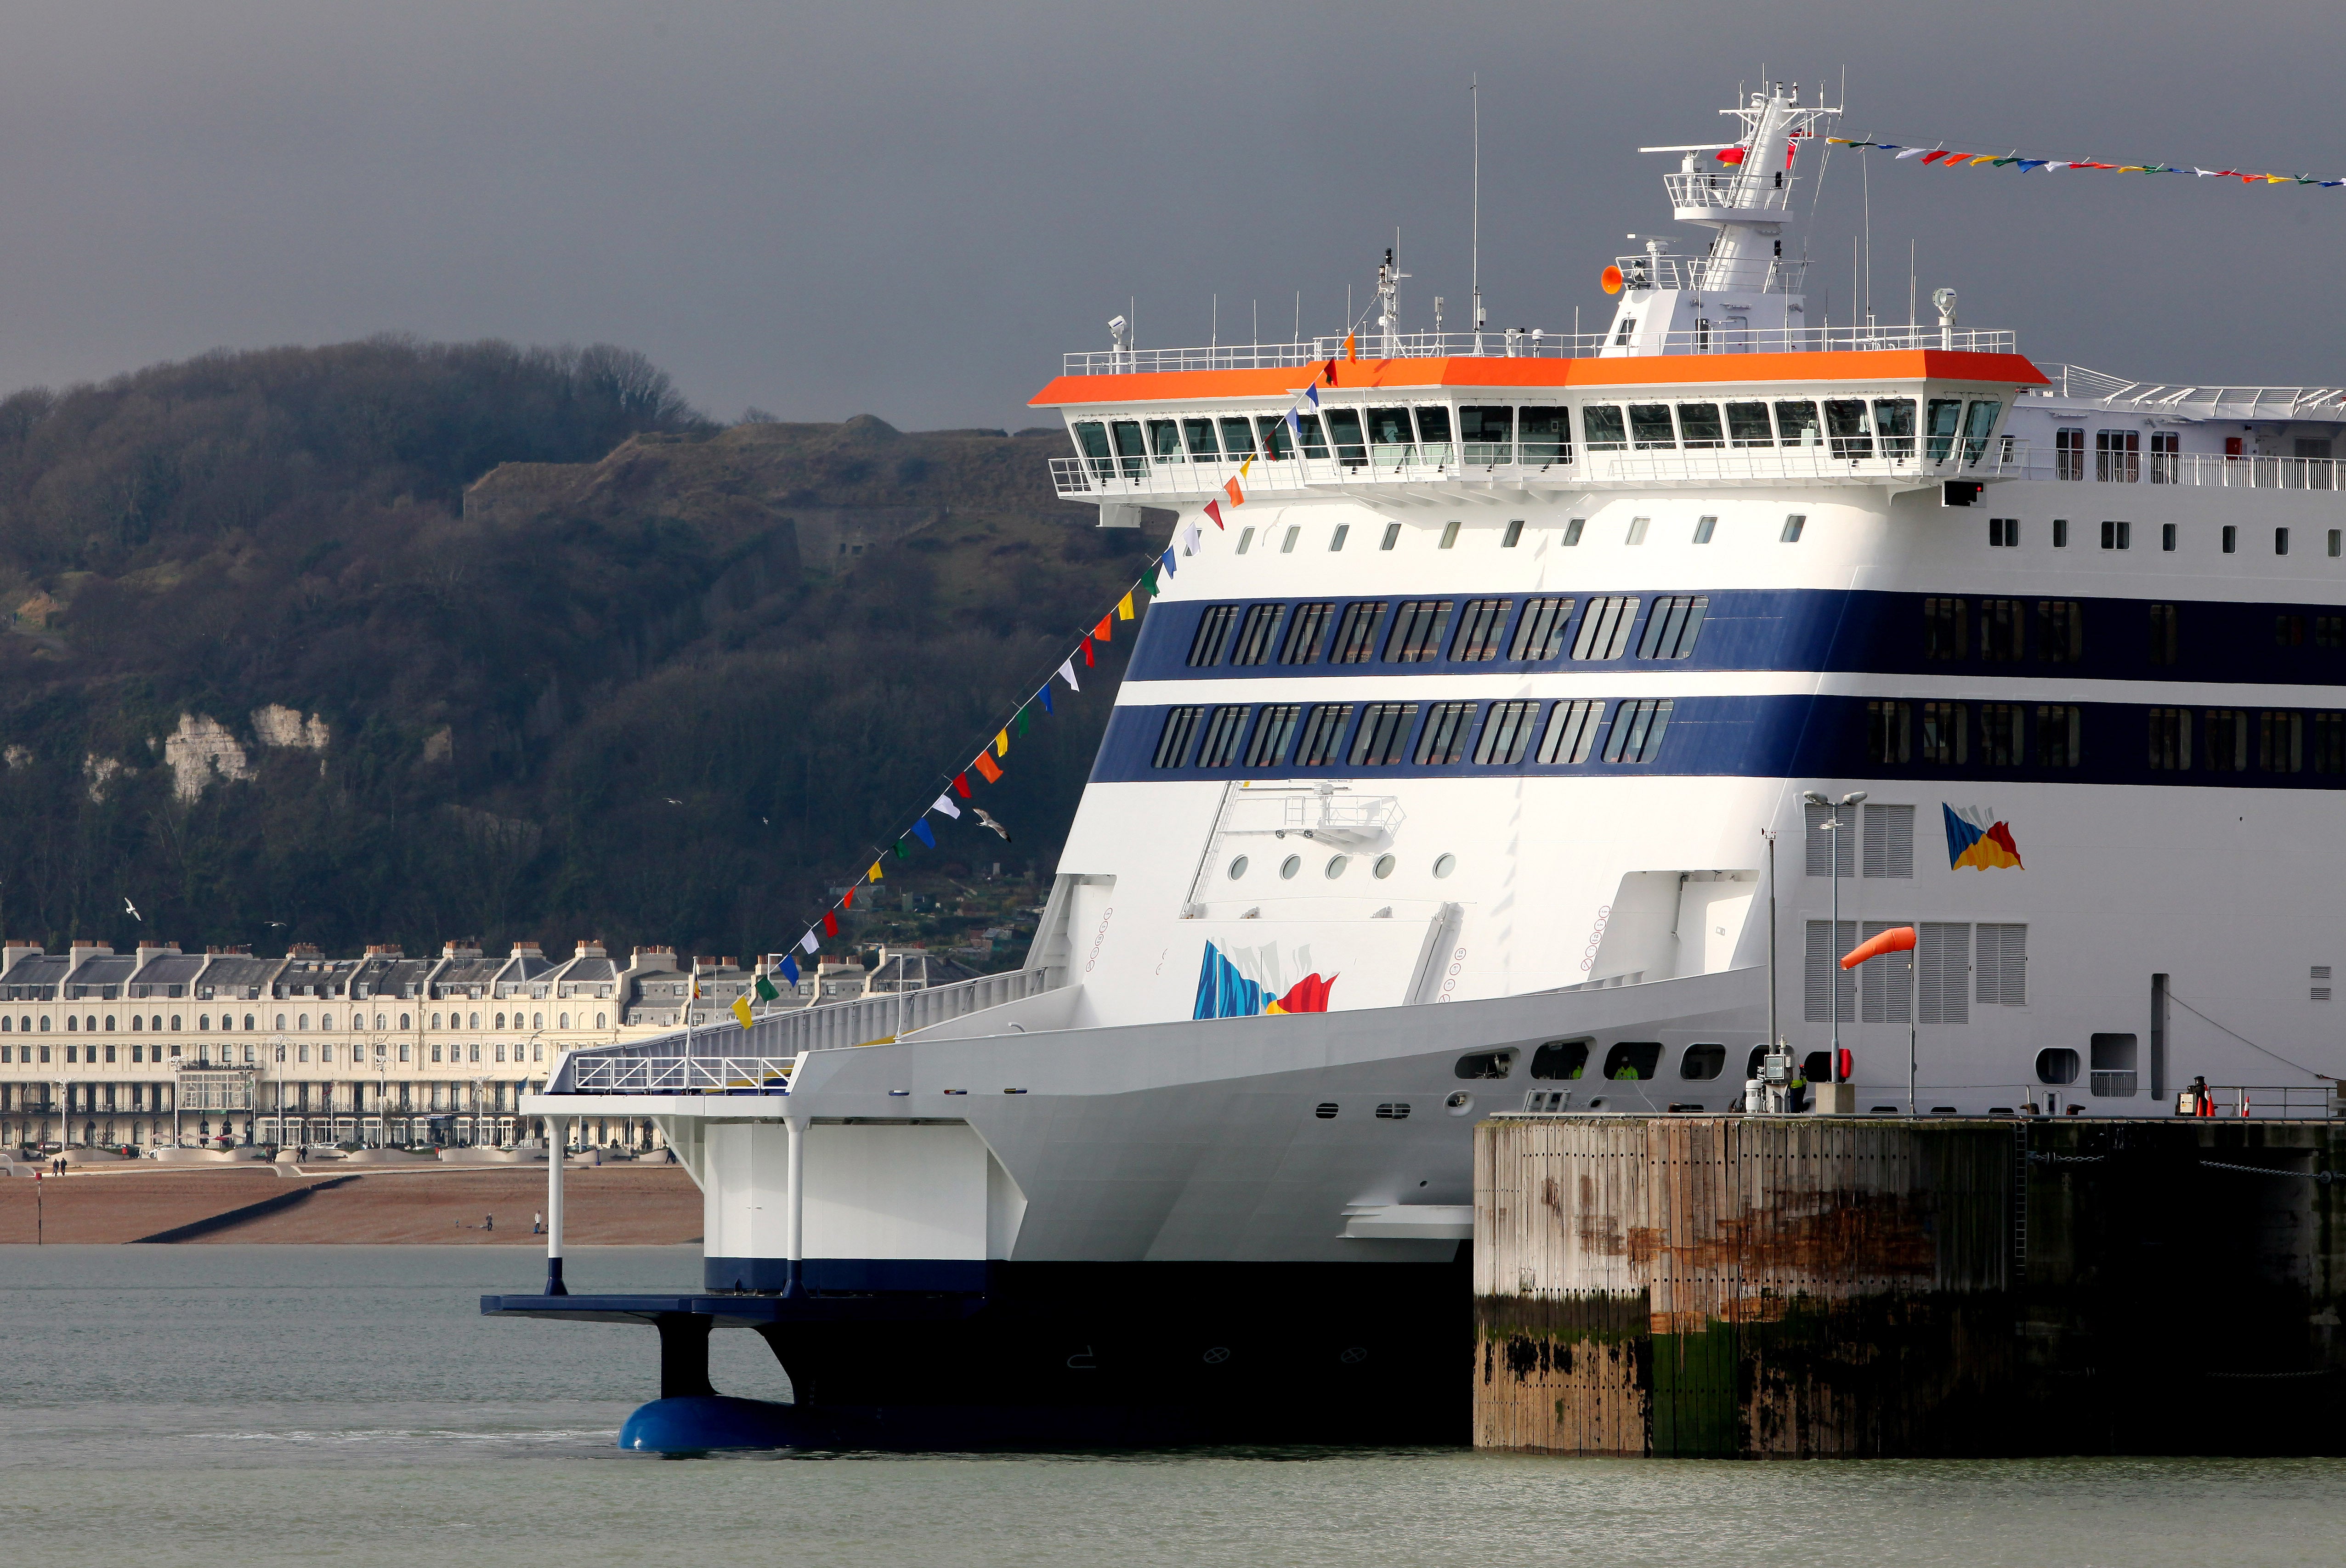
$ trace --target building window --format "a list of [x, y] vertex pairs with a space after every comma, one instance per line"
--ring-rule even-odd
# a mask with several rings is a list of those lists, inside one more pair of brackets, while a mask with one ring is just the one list
[[2188, 771], [2191, 764], [2192, 745], [2190, 711], [2183, 708], [2154, 708], [2148, 713], [2148, 767], [2154, 770]]
[[2096, 477], [2099, 482], [2137, 483], [2140, 478], [2139, 433], [2129, 431], [2103, 431], [2096, 433]]
[[1403, 758], [1409, 732], [1417, 713], [1417, 704], [1378, 703], [1366, 705], [1352, 746], [1349, 759], [1351, 766], [1389, 766], [1400, 763]]
[[477, 1042], [470, 1044], [468, 1050], [469, 1054], [468, 1058], [471, 1063], [477, 1064], [481, 1061], [481, 1045]]
[[1246, 764], [1250, 769], [1260, 769], [1276, 766], [1283, 758], [1288, 743], [1292, 737], [1301, 710], [1300, 705], [1267, 705], [1263, 708], [1246, 757]]
[[403, 1031], [411, 1028], [410, 1014], [403, 1012], [399, 1016], [399, 1028]]
[[469, 1013], [469, 1027], [477, 1030], [480, 1026], [481, 1015], [478, 1012]]
[[1333, 765], [1338, 759], [1341, 738], [1352, 711], [1350, 704], [1325, 704], [1313, 707], [1306, 718], [1294, 765], [1304, 767], [1324, 767]]
[[557, 1029], [566, 1031], [570, 1028], [569, 1015], [566, 1013], [559, 1013], [557, 1016]]
[[1244, 734], [1250, 709], [1247, 706], [1224, 706], [1216, 708], [1208, 725], [1196, 766], [1200, 768], [1216, 769], [1230, 767], [1235, 761]]
[[2035, 726], [2038, 765], [2049, 769], [2069, 769], [2078, 767], [2081, 756], [2081, 709], [2076, 706], [2050, 705], [2035, 708]]
[[431, 1029], [436, 1030], [442, 1027], [441, 1014], [435, 1012], [431, 1014], [429, 1025]]
[[2131, 546], [2131, 525], [2129, 522], [2105, 520], [2101, 525], [2101, 548], [2105, 550], [2128, 550]]
[[505, 1026], [505, 1015], [502, 1013], [498, 1013], [494, 1015], [493, 1028], [502, 1031]]
[[1439, 657], [1453, 607], [1452, 601], [1404, 601], [1398, 606], [1385, 642], [1383, 657], [1384, 662], [1428, 662]]
[[2259, 714], [2258, 765], [2260, 771], [2293, 774], [2300, 771], [2303, 764], [2303, 718], [2298, 711], [2267, 710]]
[[1346, 606], [1330, 655], [1330, 663], [1354, 664], [1371, 662], [1375, 646], [1375, 629], [1386, 608], [1384, 602], [1360, 602]]
[[1587, 761], [1605, 705], [1602, 700], [1572, 700], [1555, 703], [1537, 758], [1542, 765], [1573, 765]]
[[1512, 599], [1478, 599], [1465, 602], [1451, 657], [1459, 662], [1484, 662], [1495, 659], [1501, 651], [1505, 626], [1512, 608]]
[[1204, 709], [1198, 706], [1178, 706], [1168, 709], [1152, 764], [1158, 769], [1178, 769], [1183, 765]]
[[2055, 431], [2056, 479], [2066, 481], [2083, 481], [2086, 470], [2084, 438], [2086, 433], [2082, 428], [2066, 427]]
[[2210, 709], [2203, 712], [2206, 764], [2214, 773], [2248, 771], [2249, 751], [2249, 726], [2247, 714], [2243, 710]]
[[1607, 596], [1594, 598], [1583, 618], [1571, 654], [1572, 659], [1606, 661], [1620, 658], [1626, 649], [1640, 603], [1637, 596]]
[[1413, 756], [1417, 766], [1442, 766], [1457, 763], [1464, 757], [1468, 730], [1475, 706], [1473, 702], [1443, 702], [1431, 705]]
[[[443, 1059], [443, 1047], [439, 1043], [434, 1043], [430, 1049], [430, 1059], [433, 1064], [440, 1064]], [[306, 1047], [303, 1054], [306, 1061]]]
[[1674, 705], [1673, 699], [1641, 699], [1617, 704], [1608, 735], [1604, 758], [1606, 762], [1644, 763], [1654, 760], [1658, 754]]
[[1494, 702], [1476, 744], [1474, 761], [1479, 766], [1514, 766], [1523, 761], [1536, 725], [1539, 703], [1535, 700]]
[[1543, 662], [1555, 658], [1562, 649], [1566, 628], [1576, 606], [1576, 599], [1543, 597], [1528, 600], [1524, 616], [1517, 624], [1509, 657], [1518, 662]]
[[1927, 659], [1942, 661], [1962, 659], [1967, 655], [1967, 601], [1960, 598], [1925, 597], [1923, 602], [1924, 656]]
[[1636, 656], [1642, 659], [1684, 659], [1692, 656], [1708, 610], [1708, 596], [1668, 596], [1656, 599]]
[[1866, 757], [1870, 763], [1889, 766], [1908, 764], [1912, 759], [1912, 704], [1887, 700], [1868, 700]]
[[598, 1012], [596, 1016], [596, 1027], [599, 1029], [606, 1027], [606, 1014]]
[[1917, 749], [1923, 763], [1960, 766], [1967, 764], [1967, 716], [1964, 705], [1957, 703], [1926, 702], [1920, 704], [1920, 732]]
[[2019, 520], [2015, 518], [1989, 518], [1990, 543], [1990, 547], [2017, 547], [2019, 541]]

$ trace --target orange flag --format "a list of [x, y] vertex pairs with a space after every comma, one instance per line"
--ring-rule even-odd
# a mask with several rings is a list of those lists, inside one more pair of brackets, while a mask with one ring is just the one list
[[1112, 616], [1105, 615], [1091, 634], [1095, 641], [1104, 643], [1112, 641]]
[[974, 765], [976, 769], [989, 783], [999, 781], [1004, 772], [986, 752], [981, 751], [974, 759]]
[[1244, 498], [1237, 479], [1233, 478], [1226, 482], [1224, 488], [1234, 506], [1243, 504]]

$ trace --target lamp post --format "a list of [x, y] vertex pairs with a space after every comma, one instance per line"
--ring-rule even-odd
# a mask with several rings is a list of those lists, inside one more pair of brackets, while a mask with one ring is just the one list
[[[1840, 942], [1839, 923], [1839, 833], [1844, 825], [1836, 813], [1822, 824], [1831, 836], [1831, 908], [1827, 960], [1837, 961]], [[1837, 1084], [1842, 1081], [1841, 1048], [1839, 1044], [1839, 963], [1833, 961], [1829, 973], [1830, 1051], [1828, 1081]], [[1816, 791], [1807, 791], [1802, 796], [1804, 802], [1833, 811], [1855, 806], [1868, 798], [1865, 791], [1852, 791], [1833, 803]]]

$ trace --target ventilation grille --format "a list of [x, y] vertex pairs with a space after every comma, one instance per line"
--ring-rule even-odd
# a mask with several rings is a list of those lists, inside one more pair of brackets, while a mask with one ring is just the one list
[[1408, 1119], [1412, 1107], [1408, 1102], [1389, 1102], [1378, 1104], [1374, 1113], [1377, 1119], [1398, 1120]]

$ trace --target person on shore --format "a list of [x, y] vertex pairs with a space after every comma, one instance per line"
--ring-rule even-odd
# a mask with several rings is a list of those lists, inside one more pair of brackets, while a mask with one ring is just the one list
[[484, 1216], [484, 1222], [482, 1228], [485, 1231], [494, 1231], [494, 1214]]
[[533, 1235], [538, 1235], [543, 1234], [543, 1216], [541, 1212], [533, 1211]]

